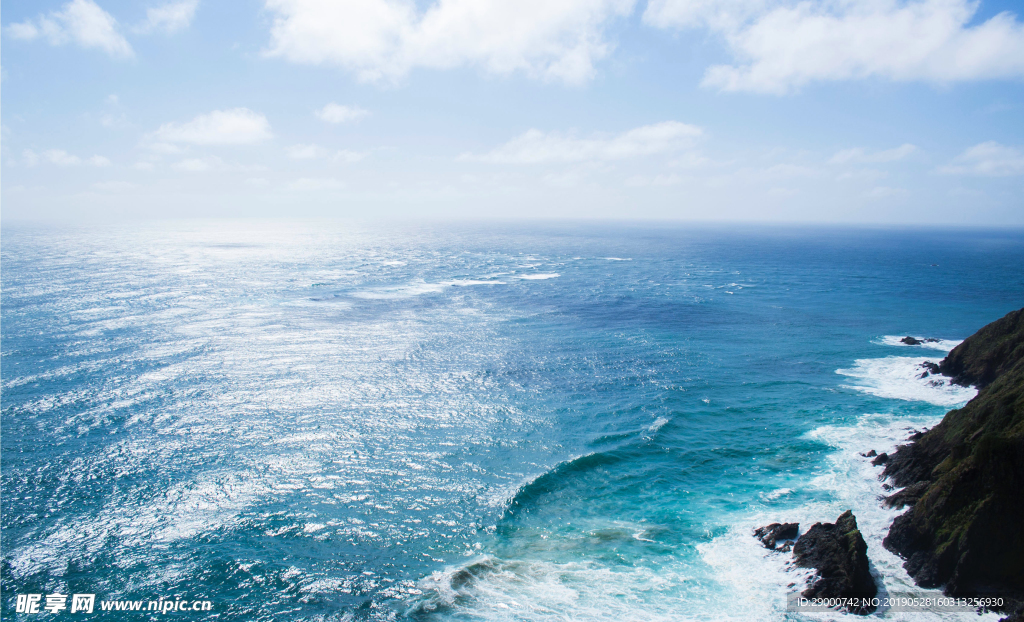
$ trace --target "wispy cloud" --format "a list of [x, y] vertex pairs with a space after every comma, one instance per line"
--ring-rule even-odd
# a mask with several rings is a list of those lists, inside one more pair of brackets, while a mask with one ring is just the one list
[[327, 123], [338, 124], [354, 121], [369, 115], [368, 111], [359, 107], [341, 105], [332, 102], [315, 112], [316, 116]]
[[247, 145], [261, 142], [272, 137], [270, 125], [265, 116], [245, 108], [236, 108], [227, 110], [216, 110], [206, 114], [202, 114], [185, 123], [166, 123], [149, 136], [158, 143], [184, 143], [198, 145]]
[[917, 151], [917, 146], [907, 143], [898, 147], [882, 151], [870, 152], [862, 148], [853, 148], [839, 151], [830, 158], [829, 163], [834, 164], [853, 164], [876, 163], [884, 163], [902, 160], [909, 156]]
[[33, 20], [12, 24], [7, 27], [7, 33], [15, 39], [30, 40], [42, 38], [54, 46], [74, 43], [84, 48], [97, 48], [114, 57], [127, 58], [134, 56], [133, 49], [118, 29], [117, 21], [108, 13], [91, 0], [74, 0], [63, 6], [61, 10], [38, 16]]
[[698, 127], [674, 121], [669, 121], [640, 127], [616, 135], [581, 138], [556, 132], [547, 133], [534, 129], [530, 130], [488, 153], [482, 155], [464, 154], [458, 159], [510, 164], [571, 163], [575, 162], [620, 160], [673, 152], [691, 145], [703, 133]]
[[1019, 149], [1003, 145], [994, 141], [987, 141], [971, 147], [963, 152], [948, 165], [940, 168], [940, 172], [949, 174], [970, 175], [997, 177], [1024, 175], [1024, 154]]
[[288, 157], [292, 159], [300, 160], [323, 159], [329, 159], [334, 162], [343, 163], [352, 163], [363, 159], [366, 155], [361, 153], [348, 150], [343, 150], [333, 151], [315, 144], [298, 144], [289, 147], [285, 150]]
[[145, 21], [133, 27], [136, 32], [145, 33], [156, 31], [162, 31], [168, 33], [173, 33], [188, 27], [191, 23], [198, 5], [198, 0], [184, 0], [176, 2], [171, 2], [158, 7], [148, 8]]
[[97, 167], [105, 167], [111, 165], [111, 161], [104, 156], [96, 155], [86, 158], [82, 158], [72, 154], [62, 149], [49, 149], [37, 154], [34, 150], [28, 149], [23, 152], [23, 160], [26, 165], [31, 166], [37, 165], [40, 161], [59, 166], [76, 166], [85, 164]]

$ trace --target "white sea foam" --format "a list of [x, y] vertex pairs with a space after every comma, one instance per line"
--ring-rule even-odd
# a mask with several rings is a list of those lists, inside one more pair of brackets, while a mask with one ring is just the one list
[[562, 276], [558, 273], [533, 273], [529, 274], [519, 275], [518, 278], [524, 280], [540, 280], [556, 278]]
[[604, 259], [611, 261], [632, 261], [632, 258], [607, 257]]
[[428, 283], [420, 281], [399, 286], [376, 288], [358, 291], [352, 294], [353, 297], [365, 299], [380, 299], [385, 300], [410, 298], [426, 294], [437, 293], [442, 291], [448, 286], [443, 283]]
[[926, 370], [920, 366], [926, 362], [938, 363], [940, 359], [890, 356], [878, 359], [857, 359], [853, 368], [839, 369], [835, 373], [854, 379], [854, 384], [843, 386], [879, 397], [912, 401], [922, 401], [943, 406], [954, 406], [965, 403], [978, 394], [976, 389], [953, 384], [948, 377], [932, 374], [922, 377]]
[[774, 501], [785, 496], [792, 494], [793, 490], [789, 488], [779, 488], [763, 494], [760, 496], [766, 501]]
[[[588, 561], [567, 562], [506, 560], [484, 557], [472, 560], [464, 566], [446, 568], [427, 577], [417, 585], [429, 596], [419, 607], [425, 611], [452, 606], [460, 596], [470, 596], [472, 619], [491, 620], [557, 621], [584, 620], [624, 622], [698, 620], [708, 618], [695, 607], [688, 611], [671, 594], [687, 581], [688, 577], [674, 570], [639, 567], [610, 567]], [[467, 568], [476, 570], [477, 578], [465, 581]], [[738, 615], [734, 619], [745, 619]]]
[[447, 285], [460, 287], [480, 285], [503, 285], [507, 283], [502, 281], [492, 280], [457, 279], [445, 282]]
[[906, 335], [901, 336], [895, 335], [885, 335], [875, 342], [880, 345], [903, 347], [931, 349], [947, 352], [951, 350], [962, 342], [962, 340], [947, 340], [941, 339], [933, 341], [923, 341], [927, 338], [918, 336], [911, 336], [923, 342], [917, 345], [909, 345], [902, 342]]
[[670, 421], [664, 417], [659, 417], [649, 426], [648, 431], [652, 432], [656, 432], [662, 427]]
[[[806, 436], [834, 448], [817, 475], [799, 490], [819, 498], [823, 492], [828, 500], [780, 508], [777, 500], [794, 492], [786, 487], [761, 495], [764, 505], [756, 506], [725, 534], [697, 547], [703, 559], [715, 569], [715, 574], [740, 594], [762, 595], [769, 609], [758, 613], [757, 619], [793, 618], [793, 614], [787, 615], [778, 595], [803, 588], [810, 572], [786, 565], [791, 555], [766, 551], [752, 535], [754, 528], [773, 522], [799, 522], [803, 533], [815, 522], [831, 522], [848, 509], [853, 511], [868, 547], [873, 574], [883, 596], [888, 593], [907, 593], [925, 597], [939, 597], [942, 592], [918, 587], [904, 569], [902, 559], [885, 549], [882, 543], [894, 518], [904, 511], [883, 507], [881, 500], [894, 491], [886, 491], [878, 477], [882, 470], [861, 454], [874, 450], [878, 453], [890, 453], [915, 430], [935, 426], [943, 417], [932, 415], [866, 414], [851, 425], [822, 426], [809, 432]], [[853, 368], [836, 370], [840, 374], [855, 379], [854, 389], [885, 398], [922, 401], [951, 407], [966, 402], [977, 393], [974, 389], [951, 385], [946, 377], [930, 375], [922, 379], [921, 363], [932, 359], [908, 357], [857, 360]], [[880, 610], [874, 615], [888, 620], [920, 620], [922, 614]], [[973, 613], [932, 613], [927, 614], [931, 620], [975, 620], [980, 617]], [[800, 614], [796, 619], [863, 619], [850, 613]], [[999, 614], [990, 613], [980, 616], [984, 620], [998, 620]], [[945, 342], [951, 348], [957, 344]]]
[[[941, 591], [921, 588], [916, 585], [903, 568], [903, 560], [883, 547], [882, 542], [893, 519], [903, 511], [885, 508], [880, 498], [893, 492], [884, 490], [878, 476], [881, 470], [860, 454], [874, 448], [879, 453], [893, 451], [913, 430], [933, 426], [942, 419], [935, 416], [896, 416], [889, 414], [863, 415], [854, 425], [822, 426], [805, 435], [834, 448], [817, 475], [803, 487], [803, 492], [825, 494], [829, 500], [781, 507], [774, 503], [756, 506], [723, 535], [697, 547], [704, 561], [714, 568], [716, 576], [736, 593], [764, 599], [765, 607], [750, 619], [862, 620], [861, 616], [839, 613], [786, 615], [783, 594], [803, 589], [810, 572], [787, 565], [792, 559], [791, 554], [767, 551], [752, 535], [754, 528], [774, 522], [799, 522], [801, 534], [817, 522], [833, 522], [843, 511], [852, 510], [867, 544], [873, 574], [880, 589], [879, 595], [903, 593], [932, 598], [941, 596]], [[879, 611], [874, 616], [888, 620], [998, 620], [1000, 615], [991, 613], [980, 617], [973, 613], [909, 613]], [[762, 497], [766, 502], [774, 501], [772, 493]]]
[[505, 282], [494, 280], [466, 279], [455, 279], [436, 283], [428, 283], [424, 281], [415, 282], [398, 286], [368, 289], [355, 292], [351, 295], [356, 298], [371, 299], [399, 299], [410, 298], [426, 294], [439, 293], [449, 287], [460, 287], [484, 285], [503, 285]]

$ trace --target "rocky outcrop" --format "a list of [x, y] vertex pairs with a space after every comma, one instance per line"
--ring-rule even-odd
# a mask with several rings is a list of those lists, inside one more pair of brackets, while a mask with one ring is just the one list
[[1010, 371], [1019, 361], [1024, 360], [1024, 308], [1011, 313], [983, 328], [952, 350], [949, 354], [938, 366], [938, 371], [942, 374], [951, 377], [954, 382], [963, 386], [975, 386], [981, 390], [993, 382], [996, 378]]
[[936, 428], [917, 434], [890, 456], [883, 473], [895, 486], [906, 487], [886, 500], [893, 507], [911, 506], [907, 512], [895, 519], [883, 546], [905, 558], [905, 569], [922, 587], [941, 587], [951, 596], [989, 596], [1007, 598], [1010, 610], [1024, 599], [1024, 308], [986, 326], [957, 347], [936, 367], [959, 384], [979, 386], [979, 394], [961, 409], [950, 411]]
[[926, 343], [934, 343], [940, 341], [932, 338], [921, 339], [917, 339], [910, 336], [906, 336], [900, 340], [903, 344], [910, 345], [920, 345]]
[[799, 533], [799, 523], [773, 523], [766, 526], [756, 529], [754, 534], [763, 544], [767, 548], [771, 550], [775, 550], [778, 543], [783, 541], [796, 539]]
[[[802, 594], [807, 598], [873, 598], [877, 593], [877, 587], [870, 573], [867, 555], [867, 546], [857, 526], [856, 519], [850, 510], [840, 516], [834, 524], [816, 523], [804, 535], [799, 538], [793, 548], [796, 566], [815, 569], [817, 573]], [[866, 614], [874, 612], [874, 607], [849, 608], [851, 613]]]

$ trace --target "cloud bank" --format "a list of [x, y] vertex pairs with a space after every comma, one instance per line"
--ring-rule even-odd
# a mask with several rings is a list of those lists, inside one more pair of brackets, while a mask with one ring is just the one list
[[335, 65], [355, 73], [362, 81], [397, 80], [416, 67], [440, 69], [475, 66], [499, 75], [520, 71], [531, 76], [577, 84], [593, 76], [595, 63], [608, 55], [613, 47], [605, 38], [605, 31], [612, 19], [631, 14], [636, 0], [524, 0], [509, 2], [502, 0], [437, 0], [420, 12], [413, 3], [400, 0], [267, 0], [266, 8], [274, 17], [268, 55], [299, 63]]
[[74, 43], [84, 48], [98, 48], [113, 57], [128, 58], [135, 56], [132, 47], [120, 33], [115, 19], [91, 0], [74, 0], [63, 6], [60, 11], [52, 11], [33, 20], [12, 24], [7, 27], [8, 34], [16, 39], [27, 40], [44, 39], [54, 46]]
[[747, 91], [776, 94], [788, 93], [812, 82], [879, 78], [897, 81], [924, 81], [942, 84], [963, 81], [1024, 77], [1024, 25], [1012, 14], [1005, 11], [983, 22], [969, 26], [981, 3], [968, 0], [850, 0], [842, 2], [774, 2], [767, 0], [651, 0], [643, 16], [644, 22], [654, 27], [672, 29], [704, 27], [722, 36], [736, 62], [709, 67], [702, 84], [726, 91]]

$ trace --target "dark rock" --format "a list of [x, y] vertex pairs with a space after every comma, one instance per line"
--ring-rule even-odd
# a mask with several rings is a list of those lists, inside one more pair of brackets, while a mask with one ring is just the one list
[[941, 373], [952, 378], [954, 382], [963, 386], [973, 385], [980, 389], [994, 382], [996, 378], [1010, 371], [1018, 361], [1024, 359], [1024, 309], [1019, 309], [984, 327], [953, 349], [939, 365]]
[[920, 366], [924, 371], [918, 377], [922, 379], [927, 377], [932, 374], [941, 374], [941, 372], [938, 364], [930, 361], [924, 361]]
[[766, 526], [756, 529], [754, 534], [763, 544], [768, 549], [775, 550], [778, 542], [797, 538], [799, 531], [799, 523], [773, 523]]
[[998, 622], [1024, 622], [1024, 606], [1021, 606], [1009, 616], [1005, 618], [1003, 618]]
[[865, 453], [860, 454], [863, 457], [874, 457], [877, 455], [876, 451], [872, 449]]
[[900, 340], [903, 343], [907, 345], [919, 345], [924, 342], [910, 336], [907, 336]]
[[[847, 511], [838, 518], [835, 524], [817, 523], [798, 539], [793, 548], [796, 566], [815, 569], [817, 573], [802, 594], [807, 598], [873, 598], [877, 593], [877, 587], [870, 573], [867, 555], [867, 546], [857, 526], [856, 519], [851, 511]], [[846, 609], [852, 613], [866, 615], [876, 609], [870, 606]]]
[[917, 482], [885, 498], [884, 505], [891, 508], [900, 509], [908, 505], [913, 505], [924, 493], [928, 487], [928, 482]]
[[883, 465], [887, 463], [889, 459], [888, 453], [883, 453], [876, 456], [871, 462], [872, 465], [877, 466]]
[[909, 505], [908, 511], [894, 520], [883, 546], [906, 559], [904, 567], [921, 587], [942, 587], [948, 596], [1003, 598], [1008, 605], [1002, 609], [1008, 613], [1024, 601], [1024, 451], [1024, 308], [986, 326], [958, 346], [937, 367], [959, 384], [979, 386], [979, 394], [961, 409], [950, 411], [939, 425], [926, 432], [916, 433], [890, 456], [882, 475], [897, 487], [906, 487], [885, 501], [894, 507]]

